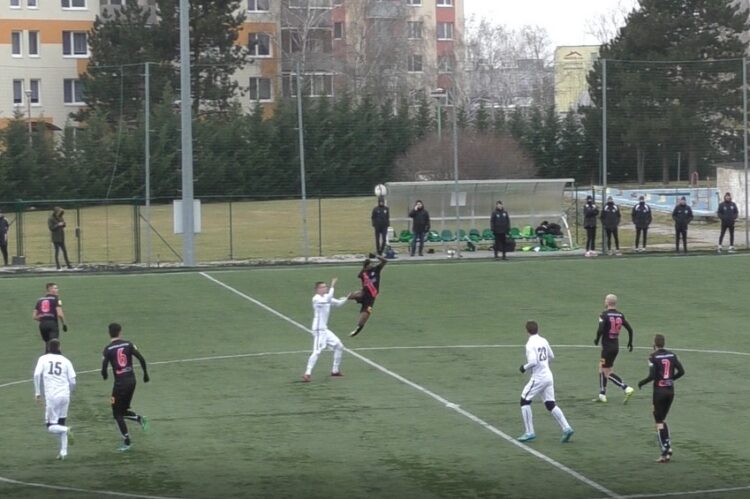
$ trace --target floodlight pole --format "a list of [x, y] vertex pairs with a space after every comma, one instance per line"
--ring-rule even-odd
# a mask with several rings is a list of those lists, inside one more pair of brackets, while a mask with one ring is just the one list
[[453, 138], [453, 153], [454, 187], [454, 192], [456, 212], [456, 256], [460, 258], [460, 243], [461, 243], [459, 235], [460, 225], [459, 185], [458, 160], [458, 140], [457, 117], [456, 96], [454, 87], [453, 100], [452, 130]]
[[750, 248], [750, 235], [749, 231], [750, 227], [750, 219], [748, 211], [749, 204], [748, 199], [748, 114], [747, 71], [747, 58], [743, 58], [743, 127], [744, 161], [744, 190], [745, 198], [744, 202], [745, 218], [745, 230], [746, 248]]
[[[601, 205], [603, 211], [607, 197], [607, 178], [608, 174], [607, 167], [607, 60], [602, 58], [602, 201]], [[605, 230], [602, 228], [602, 254], [606, 249], [606, 239]]]
[[297, 101], [298, 123], [299, 147], [300, 172], [301, 194], [301, 212], [303, 231], [303, 255], [306, 262], [309, 260], [309, 240], [307, 223], [306, 194], [305, 152], [304, 145], [303, 113], [302, 98], [303, 86], [302, 88], [301, 64], [297, 61], [297, 73], [296, 77], [297, 85]]
[[193, 185], [192, 115], [191, 78], [190, 71], [189, 0], [179, 0], [180, 54], [180, 84], [181, 144], [182, 186], [183, 252], [183, 266], [195, 266], [194, 243]]
[[145, 194], [144, 192], [145, 204], [146, 232], [145, 236], [146, 244], [146, 263], [149, 268], [151, 265], [151, 229], [150, 206], [151, 189], [150, 182], [150, 62], [145, 62], [145, 75], [144, 90], [145, 94], [144, 123], [145, 132], [144, 141], [144, 157], [145, 179]]
[[31, 104], [32, 90], [29, 88], [24, 91], [26, 97], [27, 111], [27, 124], [28, 140], [30, 147], [32, 144], [32, 127]]

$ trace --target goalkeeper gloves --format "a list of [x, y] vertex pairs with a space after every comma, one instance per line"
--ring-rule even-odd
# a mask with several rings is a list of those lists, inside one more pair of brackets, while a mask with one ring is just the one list
[[521, 365], [519, 369], [519, 370], [521, 373], [525, 373], [526, 370], [524, 365]]
[[68, 327], [67, 324], [63, 323], [62, 327], [63, 331], [63, 332], [67, 332], [68, 331]]

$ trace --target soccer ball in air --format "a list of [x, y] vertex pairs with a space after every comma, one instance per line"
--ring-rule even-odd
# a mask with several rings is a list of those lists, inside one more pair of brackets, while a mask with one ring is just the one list
[[374, 194], [379, 197], [382, 197], [387, 195], [387, 189], [385, 185], [383, 184], [379, 184], [375, 186], [374, 190]]

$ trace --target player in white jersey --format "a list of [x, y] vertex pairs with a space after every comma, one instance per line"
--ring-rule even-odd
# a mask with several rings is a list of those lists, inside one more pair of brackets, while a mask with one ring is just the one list
[[41, 400], [43, 390], [45, 402], [45, 421], [49, 432], [58, 436], [60, 443], [60, 449], [57, 458], [61, 460], [66, 458], [68, 445], [72, 440], [72, 434], [66, 423], [71, 393], [76, 387], [76, 374], [71, 362], [61, 354], [59, 339], [50, 339], [47, 344], [47, 353], [39, 358], [34, 373], [35, 397], [37, 401]]
[[314, 337], [313, 349], [308, 361], [306, 370], [302, 380], [308, 383], [311, 379], [311, 374], [320, 354], [324, 349], [329, 348], [333, 350], [333, 363], [331, 376], [338, 377], [343, 376], [340, 370], [340, 365], [344, 347], [342, 342], [333, 332], [328, 329], [328, 321], [332, 305], [338, 307], [346, 303], [347, 297], [337, 299], [333, 297], [334, 289], [337, 279], [333, 278], [330, 287], [324, 282], [316, 282], [315, 287], [316, 292], [312, 300], [314, 315], [312, 330]]
[[529, 320], [526, 324], [526, 330], [528, 334], [528, 340], [526, 344], [526, 363], [520, 367], [520, 373], [531, 371], [532, 375], [522, 392], [520, 403], [525, 432], [517, 439], [522, 442], [527, 442], [536, 439], [533, 423], [533, 416], [531, 408], [532, 399], [541, 392], [545, 406], [558, 423], [563, 431], [561, 442], [565, 443], [569, 441], [574, 431], [567, 421], [561, 409], [556, 406], [555, 400], [553, 375], [549, 367], [549, 361], [554, 358], [554, 354], [547, 340], [538, 334], [538, 323]]

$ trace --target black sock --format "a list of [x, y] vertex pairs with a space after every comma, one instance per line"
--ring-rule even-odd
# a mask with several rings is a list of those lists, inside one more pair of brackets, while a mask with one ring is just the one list
[[664, 422], [663, 428], [658, 431], [659, 440], [661, 449], [663, 454], [667, 454], [671, 452], [671, 439], [668, 426]]
[[123, 418], [127, 419], [140, 422], [141, 416], [131, 410], [127, 410]]
[[124, 439], [128, 439], [128, 429], [123, 416], [116, 416], [115, 419], [117, 425], [120, 432]]
[[600, 394], [604, 395], [605, 393], [606, 395], [607, 381], [607, 377], [603, 374], [605, 373], [600, 373]]
[[615, 384], [622, 389], [623, 389], [627, 388], [627, 384], [623, 382], [623, 381], [617, 374], [613, 373], [612, 372], [609, 376], [609, 380], [610, 380]]
[[363, 329], [364, 325], [362, 324], [358, 324], [358, 325], [354, 332], [355, 334], [360, 332]]

